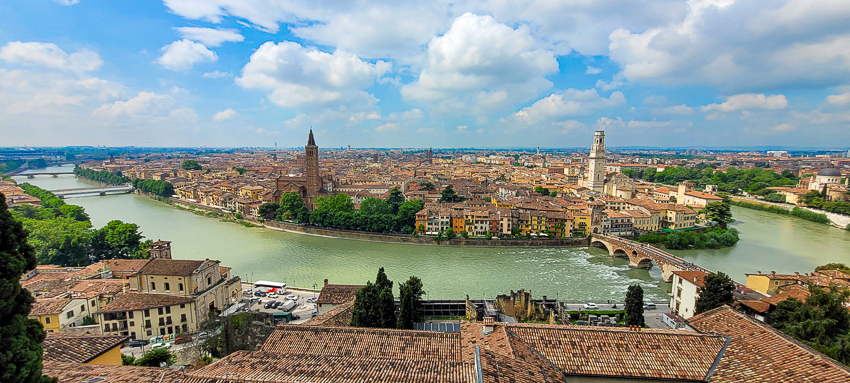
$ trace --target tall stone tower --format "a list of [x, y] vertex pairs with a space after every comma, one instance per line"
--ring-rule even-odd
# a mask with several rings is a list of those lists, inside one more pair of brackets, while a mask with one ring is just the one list
[[429, 148], [428, 155], [428, 160], [429, 164], [433, 164], [433, 155], [432, 148]]
[[589, 159], [588, 181], [587, 186], [591, 190], [599, 192], [604, 192], [604, 183], [606, 159], [606, 152], [604, 140], [604, 131], [600, 130], [595, 132], [594, 139], [590, 152]]
[[319, 174], [319, 160], [318, 147], [315, 143], [312, 128], [309, 133], [308, 141], [305, 147], [306, 187], [306, 192], [305, 201], [308, 208], [312, 209], [313, 199], [317, 197], [322, 186]]

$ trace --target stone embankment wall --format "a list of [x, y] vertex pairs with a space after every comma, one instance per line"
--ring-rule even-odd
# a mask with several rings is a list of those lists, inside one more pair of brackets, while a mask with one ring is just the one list
[[850, 216], [829, 212], [824, 210], [816, 209], [804, 206], [798, 206], [782, 203], [775, 203], [754, 198], [748, 197], [744, 197], [730, 196], [730, 200], [740, 202], [756, 204], [766, 206], [772, 206], [782, 208], [790, 211], [795, 207], [796, 207], [816, 213], [826, 215], [830, 220], [833, 227], [844, 229], [850, 225]]

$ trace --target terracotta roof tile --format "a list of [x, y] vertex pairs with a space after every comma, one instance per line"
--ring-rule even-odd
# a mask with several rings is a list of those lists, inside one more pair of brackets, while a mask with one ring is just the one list
[[140, 269], [139, 273], [150, 275], [173, 275], [186, 276], [190, 275], [202, 265], [206, 262], [202, 260], [186, 260], [164, 259], [151, 259], [145, 266]]
[[340, 304], [355, 300], [355, 293], [361, 288], [365, 286], [361, 285], [351, 285], [329, 284], [323, 287], [316, 302], [318, 304]]
[[123, 292], [115, 295], [114, 299], [108, 304], [98, 311], [102, 313], [111, 312], [120, 312], [146, 309], [192, 303], [193, 298], [175, 296], [162, 294], [138, 293], [134, 292]]
[[48, 376], [57, 377], [60, 383], [96, 382], [109, 383], [180, 383], [185, 375], [177, 369], [130, 366], [96, 365], [90, 364], [68, 363], [45, 361], [42, 373]]
[[689, 325], [702, 332], [715, 332], [733, 337], [732, 341], [721, 360], [717, 369], [712, 378], [712, 382], [790, 382], [850, 382], [850, 369], [836, 361], [783, 334], [764, 323], [751, 318], [726, 306], [691, 317]]
[[71, 298], [66, 297], [64, 298], [38, 299], [34, 303], [29, 315], [32, 316], [41, 316], [55, 314], [60, 314], [65, 306], [71, 301]]
[[87, 363], [117, 346], [129, 337], [123, 336], [95, 335], [76, 335], [51, 332], [47, 334], [43, 344], [43, 356], [45, 361], [75, 363]]
[[261, 351], [269, 352], [351, 357], [417, 360], [439, 360], [460, 362], [460, 338], [458, 333], [454, 333], [364, 328], [285, 325], [278, 325], [261, 348]]
[[566, 375], [622, 377], [653, 379], [704, 380], [715, 361], [720, 355], [726, 341], [726, 337], [690, 333], [678, 330], [647, 330], [638, 332], [611, 329], [581, 328], [583, 326], [508, 326], [508, 333], [518, 337], [556, 366]]
[[790, 288], [783, 291], [775, 295], [762, 299], [764, 303], [775, 306], [781, 302], [787, 299], [791, 298], [795, 298], [803, 302], [811, 295], [811, 293], [798, 285], [794, 285], [796, 288]]
[[673, 275], [674, 274], [689, 282], [695, 284], [700, 287], [704, 287], [704, 278], [708, 275], [707, 273], [695, 270], [676, 270], [678, 271], [673, 271]]
[[289, 353], [278, 353], [259, 351], [255, 352], [239, 351], [199, 370], [187, 373], [188, 377], [183, 383], [221, 383], [237, 381], [288, 383], [302, 382], [325, 383], [394, 382], [428, 383], [432, 382], [461, 383], [473, 383], [473, 366], [469, 364], [438, 359], [427, 360], [369, 358], [346, 356], [311, 355]]
[[316, 326], [349, 327], [351, 322], [354, 300], [347, 303], [338, 306], [328, 311], [318, 315], [306, 321], [301, 325]]
[[766, 313], [770, 308], [770, 304], [762, 300], [740, 300], [739, 303], [761, 313]]

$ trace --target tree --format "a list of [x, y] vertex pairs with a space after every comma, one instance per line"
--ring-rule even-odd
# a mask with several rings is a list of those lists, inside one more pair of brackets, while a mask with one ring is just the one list
[[202, 170], [202, 166], [195, 160], [187, 160], [182, 163], [181, 168], [185, 170]]
[[843, 263], [829, 263], [824, 265], [818, 266], [815, 269], [815, 271], [830, 270], [835, 270], [840, 271], [846, 274], [850, 275], [850, 267]]
[[392, 290], [393, 286], [393, 281], [389, 280], [382, 266], [378, 271], [376, 278], [375, 283], [380, 290], [388, 289]]
[[674, 196], [670, 196], [668, 200], [669, 200], [669, 202], [673, 203], [677, 203], [677, 198]]
[[772, 325], [785, 333], [846, 364], [850, 363], [850, 322], [850, 312], [843, 304], [850, 295], [850, 291], [832, 286], [827, 289], [812, 285], [810, 289], [811, 294], [804, 303], [792, 298], [779, 303], [775, 312], [771, 315]]
[[706, 218], [718, 224], [721, 228], [726, 229], [729, 223], [734, 222], [731, 211], [731, 207], [729, 203], [724, 201], [725, 202], [714, 202], [707, 204], [705, 208], [700, 212], [706, 214]]
[[135, 356], [122, 354], [121, 357], [122, 361], [122, 365], [127, 365], [131, 366], [135, 365], [136, 361], [136, 360]]
[[625, 300], [626, 319], [626, 324], [630, 326], [644, 326], [645, 323], [643, 301], [643, 290], [641, 286], [637, 284], [629, 286], [627, 292]]
[[238, 172], [241, 175], [247, 172], [247, 170], [246, 168], [238, 167], [233, 169]]
[[541, 186], [537, 186], [534, 188], [534, 192], [538, 193], [543, 196], [548, 196], [550, 192], [549, 192], [548, 188], [545, 188]]
[[154, 348], [147, 352], [136, 361], [136, 365], [148, 367], [162, 367], [164, 362], [166, 366], [174, 363], [175, 358], [171, 351], [165, 348]]
[[643, 172], [641, 176], [642, 179], [648, 181], [648, 182], [652, 182], [655, 180], [655, 176], [657, 171], [656, 168], [651, 167], [647, 167]]
[[0, 352], [0, 381], [22, 383], [52, 381], [42, 376], [42, 342], [45, 336], [42, 326], [37, 320], [28, 318], [34, 301], [32, 295], [20, 286], [20, 278], [22, 274], [35, 268], [37, 264], [34, 248], [27, 241], [28, 235], [21, 222], [17, 221], [8, 210], [4, 194], [0, 193], [0, 266], [0, 326], [0, 344], [3, 348]]
[[390, 328], [395, 328], [397, 319], [395, 312], [395, 305], [392, 290], [393, 282], [387, 278], [382, 266], [377, 273], [375, 284], [368, 280], [366, 286], [357, 291], [354, 305], [352, 308], [352, 314], [351, 325], [355, 327]]
[[732, 293], [735, 289], [735, 285], [729, 276], [722, 272], [718, 272], [713, 274], [708, 274], [704, 279], [704, 287], [696, 303], [695, 312], [697, 314], [705, 312], [724, 305], [729, 305], [733, 303], [733, 295]]
[[635, 177], [637, 174], [635, 170], [631, 169], [624, 169], [623, 168], [622, 173], [630, 178], [635, 178]]
[[315, 199], [315, 211], [319, 212], [334, 213], [355, 213], [354, 204], [350, 196], [343, 194], [338, 194], [334, 196], [323, 196]]
[[549, 195], [552, 197], [557, 197], [558, 194], [557, 191], [553, 190], [554, 191], [551, 191]]
[[418, 200], [411, 200], [403, 202], [398, 209], [397, 219], [400, 226], [408, 226], [415, 227], [416, 223], [416, 214], [424, 208], [424, 201], [416, 199]]
[[392, 214], [392, 209], [387, 201], [380, 199], [372, 197], [366, 197], [360, 204], [359, 210], [360, 214], [367, 215], [388, 214]]
[[279, 207], [280, 211], [279, 212], [281, 219], [292, 219], [298, 216], [302, 209], [306, 209], [303, 203], [302, 197], [296, 192], [282, 193]]
[[59, 207], [59, 211], [65, 216], [71, 219], [81, 222], [90, 222], [90, 218], [89, 216], [82, 207], [74, 205], [67, 205], [67, 204]]
[[450, 240], [456, 238], [457, 235], [456, 234], [453, 229], [453, 228], [450, 227], [446, 229], [445, 232], [446, 239]]
[[262, 217], [267, 220], [273, 220], [278, 216], [280, 208], [280, 204], [276, 203], [265, 203], [260, 205], [258, 209], [258, 214]]
[[97, 230], [93, 233], [91, 243], [93, 260], [98, 261], [105, 259], [117, 259], [146, 258], [147, 256], [139, 251], [141, 247], [144, 236], [139, 231], [139, 226], [132, 223], [125, 223], [119, 220], [113, 220], [103, 227]]
[[419, 192], [420, 191], [432, 191], [436, 189], [435, 185], [433, 183], [426, 181], [420, 184]]
[[447, 185], [441, 193], [441, 197], [438, 202], [450, 202], [448, 203], [462, 202], [465, 198], [458, 196], [454, 190], [452, 185]]
[[469, 234], [466, 230], [460, 232], [460, 236], [464, 238], [469, 238]]
[[421, 279], [415, 276], [411, 276], [408, 280], [400, 285], [400, 305], [398, 321], [398, 328], [403, 329], [414, 329], [414, 323], [421, 322], [424, 318], [424, 312], [421, 300], [424, 293]]
[[438, 231], [438, 233], [435, 239], [438, 245], [439, 244], [440, 244], [444, 238], [443, 231]]
[[397, 186], [390, 191], [390, 195], [387, 199], [387, 203], [391, 210], [391, 214], [397, 214], [399, 210], [400, 205], [405, 202], [405, 198]]

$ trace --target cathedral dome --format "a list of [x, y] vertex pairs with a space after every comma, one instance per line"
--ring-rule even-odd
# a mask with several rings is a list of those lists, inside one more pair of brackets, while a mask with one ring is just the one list
[[839, 177], [841, 176], [840, 172], [838, 169], [834, 168], [824, 168], [817, 173], [817, 176]]

